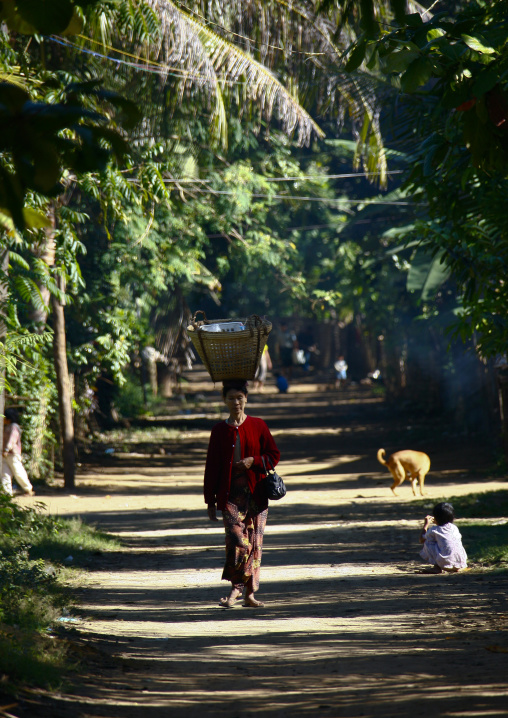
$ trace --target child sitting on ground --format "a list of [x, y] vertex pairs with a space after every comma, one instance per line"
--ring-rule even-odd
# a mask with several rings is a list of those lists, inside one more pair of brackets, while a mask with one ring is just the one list
[[[458, 529], [454, 524], [454, 510], [452, 504], [443, 502], [436, 505], [433, 510], [433, 516], [427, 515], [424, 520], [424, 524], [420, 537], [420, 542], [424, 545], [419, 555], [434, 566], [426, 570], [425, 573], [457, 572], [467, 566], [467, 556], [462, 544], [461, 535]], [[437, 525], [431, 527], [433, 523]]]

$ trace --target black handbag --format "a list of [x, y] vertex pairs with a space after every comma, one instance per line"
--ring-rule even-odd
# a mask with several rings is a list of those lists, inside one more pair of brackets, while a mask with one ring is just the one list
[[272, 461], [269, 458], [268, 460], [271, 465], [268, 470], [263, 456], [262, 459], [264, 470], [266, 477], [263, 481], [263, 487], [267, 499], [272, 500], [278, 500], [286, 496], [287, 490], [282, 478], [277, 473], [274, 468]]

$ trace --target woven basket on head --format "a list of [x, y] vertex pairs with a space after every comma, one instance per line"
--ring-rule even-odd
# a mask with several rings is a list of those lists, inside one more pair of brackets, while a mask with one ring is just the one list
[[[272, 324], [267, 320], [253, 314], [245, 320], [229, 319], [207, 320], [206, 315], [201, 310], [194, 314], [192, 324], [188, 327], [189, 335], [213, 382], [236, 379], [253, 380], [255, 376]], [[245, 330], [213, 332], [202, 328], [208, 325], [226, 323], [239, 322], [245, 325]], [[204, 320], [197, 321], [197, 314], [203, 314]]]

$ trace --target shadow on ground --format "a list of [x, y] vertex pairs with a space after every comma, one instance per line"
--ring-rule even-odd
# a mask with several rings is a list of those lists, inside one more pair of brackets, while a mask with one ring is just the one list
[[[419, 448], [429, 452], [433, 463], [427, 483], [453, 492], [459, 485], [476, 491], [493, 458], [484, 442], [441, 434], [438, 426], [391, 413], [379, 399], [364, 392], [337, 395], [302, 392], [289, 397], [258, 397], [251, 402], [252, 413], [266, 417], [281, 449], [289, 488], [288, 500], [271, 506], [263, 556], [261, 609], [220, 609], [216, 603], [225, 590], [219, 583], [224, 554], [222, 528], [205, 520], [201, 492], [201, 477], [211, 420], [171, 418], [167, 424], [184, 426], [185, 437], [165, 444], [166, 455], [157, 456], [149, 440], [132, 450], [147, 457], [94, 459], [83, 475], [76, 494], [88, 502], [85, 515], [77, 504], [76, 513], [121, 537], [122, 549], [95, 556], [80, 592], [76, 614], [81, 624], [67, 633], [72, 653], [81, 664], [67, 687], [55, 695], [29, 695], [19, 709], [19, 717], [86, 718], [241, 718], [305, 716], [355, 717], [506, 716], [506, 673], [508, 666], [508, 638], [506, 627], [508, 576], [475, 570], [454, 575], [426, 576], [413, 572], [419, 564], [418, 523], [426, 509], [412, 499], [410, 486], [402, 485], [400, 500], [391, 496], [389, 474], [375, 460], [377, 449]], [[139, 497], [135, 509], [125, 505], [126, 497]], [[150, 507], [138, 503], [144, 496]]]

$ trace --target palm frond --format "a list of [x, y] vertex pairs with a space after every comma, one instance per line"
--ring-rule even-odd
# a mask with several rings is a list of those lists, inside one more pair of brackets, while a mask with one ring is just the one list
[[[344, 19], [342, 10], [336, 7], [328, 13], [316, 13], [315, 3], [300, 0], [296, 2], [288, 0], [230, 0], [225, 11], [216, 19], [222, 23], [221, 32], [231, 32], [234, 40], [255, 51], [269, 69], [283, 67], [285, 75], [284, 83], [288, 86], [299, 87], [302, 104], [312, 108], [313, 113], [336, 115], [339, 128], [343, 127], [347, 114], [351, 118], [353, 132], [357, 140], [356, 165], [361, 164], [377, 178], [381, 187], [386, 187], [387, 162], [379, 119], [381, 104], [378, 90], [379, 80], [369, 72], [351, 74], [344, 71], [346, 55], [356, 42], [358, 29]], [[380, 18], [391, 18], [391, 1], [385, 0], [376, 4]], [[408, 3], [408, 10], [414, 10], [413, 3]], [[214, 16], [211, 8], [208, 15]]]
[[49, 343], [53, 337], [53, 333], [50, 331], [45, 331], [40, 333], [26, 333], [8, 332], [3, 343], [3, 345], [8, 352], [16, 351], [20, 349], [31, 348], [36, 348], [45, 343]]
[[224, 138], [225, 113], [222, 92], [225, 87], [239, 85], [247, 98], [259, 104], [266, 118], [270, 119], [275, 112], [287, 134], [297, 133], [298, 144], [308, 144], [313, 132], [321, 138], [324, 134], [315, 121], [272, 72], [246, 52], [214, 31], [206, 24], [180, 8], [170, 0], [146, 0], [158, 16], [161, 26], [159, 45], [156, 49], [168, 71], [176, 66], [185, 69], [180, 87], [182, 92], [187, 84], [193, 84], [210, 89], [215, 95], [215, 106], [212, 118], [217, 125], [219, 134]]
[[40, 291], [36, 283], [30, 278], [25, 276], [17, 275], [12, 278], [12, 284], [15, 289], [23, 301], [27, 304], [31, 304], [38, 309], [45, 309], [45, 304]]
[[13, 66], [6, 69], [0, 69], [0, 82], [7, 82], [20, 88], [25, 89], [31, 80], [26, 77], [21, 70], [20, 66]]
[[10, 249], [9, 254], [9, 262], [12, 264], [16, 264], [25, 270], [29, 270], [30, 266], [26, 260], [22, 256], [16, 252]]
[[53, 336], [52, 332], [47, 331], [40, 333], [25, 333], [9, 332], [0, 343], [0, 391], [11, 391], [11, 386], [8, 380], [8, 376], [15, 376], [17, 371], [18, 365], [31, 366], [21, 354], [26, 348], [39, 349], [51, 341]]

